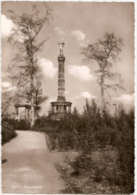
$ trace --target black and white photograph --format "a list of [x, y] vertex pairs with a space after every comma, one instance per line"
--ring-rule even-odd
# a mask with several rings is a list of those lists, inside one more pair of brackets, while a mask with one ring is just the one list
[[1, 194], [133, 194], [135, 190], [135, 80], [135, 1], [124, 2], [120, 1], [107, 2], [87, 1], [2, 1], [1, 4]]

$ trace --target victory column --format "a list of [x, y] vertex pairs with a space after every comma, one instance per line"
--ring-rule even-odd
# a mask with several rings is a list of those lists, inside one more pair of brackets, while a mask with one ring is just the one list
[[58, 43], [60, 47], [60, 53], [58, 59], [58, 97], [56, 102], [51, 102], [52, 110], [52, 118], [56, 120], [58, 120], [63, 117], [68, 113], [71, 113], [71, 107], [72, 103], [71, 102], [67, 102], [65, 98], [65, 77], [64, 64], [65, 60], [64, 53], [64, 47], [65, 43], [62, 41], [59, 43]]

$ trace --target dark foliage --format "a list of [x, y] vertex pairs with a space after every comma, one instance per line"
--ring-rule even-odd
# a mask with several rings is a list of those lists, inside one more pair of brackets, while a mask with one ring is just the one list
[[58, 136], [58, 128], [57, 130], [58, 121], [51, 120], [50, 118], [46, 117], [42, 116], [44, 117], [38, 118], [35, 122], [35, 124], [33, 129], [37, 131], [44, 132], [49, 136], [50, 144], [51, 144], [51, 148], [54, 149], [57, 147], [56, 144], [56, 139]]
[[23, 120], [18, 121], [14, 119], [5, 119], [5, 121], [9, 123], [10, 127], [11, 125], [13, 129], [16, 130], [30, 130], [30, 123], [25, 120], [21, 119]]
[[13, 126], [12, 126], [7, 122], [3, 120], [2, 121], [2, 129], [1, 133], [2, 137], [2, 145], [7, 142], [8, 142], [12, 139], [17, 136], [16, 132], [14, 131]]

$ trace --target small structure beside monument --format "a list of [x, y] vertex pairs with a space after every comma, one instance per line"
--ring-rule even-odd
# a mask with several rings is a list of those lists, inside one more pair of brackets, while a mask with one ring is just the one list
[[[16, 109], [16, 120], [21, 121], [19, 120], [23, 120], [30, 121], [31, 119], [31, 104], [27, 101], [22, 102], [24, 101], [20, 102], [22, 103], [17, 103], [14, 105]], [[39, 117], [38, 116], [38, 111], [40, 107], [35, 105], [34, 109], [35, 107], [35, 118]]]
[[51, 102], [52, 111], [51, 112], [52, 119], [57, 120], [61, 119], [63, 117], [68, 113], [71, 113], [71, 107], [72, 103], [67, 101], [66, 102], [65, 95], [65, 77], [64, 64], [65, 60], [64, 53], [64, 46], [65, 44], [62, 40], [59, 44], [60, 48], [60, 53], [58, 57], [58, 96], [57, 101], [53, 102]]

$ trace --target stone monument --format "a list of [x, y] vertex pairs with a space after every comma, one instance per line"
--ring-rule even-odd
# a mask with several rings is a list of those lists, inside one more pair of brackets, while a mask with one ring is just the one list
[[51, 102], [51, 105], [52, 109], [51, 114], [53, 119], [58, 120], [65, 116], [67, 113], [71, 113], [71, 107], [72, 103], [67, 101], [66, 102], [65, 95], [65, 75], [64, 64], [65, 60], [64, 53], [64, 48], [65, 42], [62, 41], [58, 43], [60, 47], [60, 53], [58, 57], [58, 97], [56, 102]]
[[[31, 119], [31, 105], [29, 101], [25, 99], [22, 99], [21, 103], [17, 103], [14, 105], [16, 109], [16, 120], [21, 121], [19, 120], [24, 120], [29, 122]], [[38, 111], [40, 108], [40, 106], [38, 106], [34, 105], [35, 117], [35, 119], [38, 118]]]

